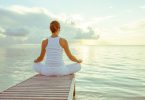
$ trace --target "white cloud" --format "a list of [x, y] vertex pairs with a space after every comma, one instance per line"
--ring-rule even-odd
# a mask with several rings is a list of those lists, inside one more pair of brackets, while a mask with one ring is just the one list
[[36, 14], [45, 14], [49, 16], [54, 17], [54, 15], [52, 13], [48, 12], [49, 11], [45, 8], [37, 7], [28, 7], [16, 5], [12, 5], [14, 6], [9, 6], [11, 7], [7, 8], [10, 12], [11, 11], [21, 14], [27, 14], [31, 13]]
[[[4, 33], [0, 35], [0, 37], [5, 36], [9, 36], [10, 40], [11, 39], [12, 39], [16, 42], [13, 43], [17, 43], [17, 37], [19, 42], [20, 40], [21, 39], [25, 44], [25, 42], [30, 43], [34, 43], [38, 42], [39, 43], [42, 39], [43, 38], [48, 36], [49, 30], [49, 23], [53, 20], [59, 20], [61, 24], [61, 35], [69, 39], [98, 39], [100, 35], [100, 41], [111, 41], [115, 42], [129, 39], [129, 38], [139, 34], [139, 31], [141, 35], [144, 31], [144, 22], [142, 21], [135, 25], [132, 24], [128, 26], [124, 26], [120, 28], [119, 26], [107, 26], [101, 26], [100, 27], [101, 23], [106, 23], [106, 21], [110, 21], [110, 23], [108, 23], [108, 25], [110, 24], [111, 25], [111, 19], [115, 18], [117, 17], [111, 16], [97, 16], [93, 18], [87, 18], [78, 14], [66, 15], [68, 14], [63, 13], [55, 15], [46, 9], [44, 8], [36, 7], [15, 6], [11, 6], [7, 8], [0, 8], [0, 26], [6, 31], [0, 33]], [[5, 38], [9, 38], [7, 37], [5, 37]], [[24, 37], [23, 38], [19, 38], [22, 37]], [[12, 38], [11, 38], [10, 37], [14, 37]]]
[[124, 36], [127, 42], [128, 40], [128, 44], [129, 43], [133, 42], [131, 43], [134, 44], [138, 45], [136, 44], [145, 45], [145, 19], [143, 19], [141, 20], [127, 24], [121, 27], [120, 28], [120, 32], [122, 32], [122, 36]]
[[142, 6], [139, 8], [144, 9], [145, 9], [145, 6]]
[[75, 28], [70, 27], [73, 28], [68, 30], [71, 30], [69, 31], [76, 30], [75, 33], [77, 33], [75, 36], [76, 39], [98, 39], [100, 33], [100, 29], [98, 27], [100, 23], [115, 17], [111, 16], [109, 16], [101, 17], [100, 16], [93, 18], [85, 18], [80, 15], [68, 15], [70, 16], [63, 14], [61, 15], [57, 18], [65, 23], [69, 24], [67, 25], [71, 25]]
[[[46, 9], [45, 8], [37, 7], [31, 7], [19, 6], [16, 5], [12, 6], [4, 8], [0, 8], [0, 26], [4, 27], [4, 29], [6, 29], [4, 33], [3, 31], [3, 35], [10, 36], [12, 36], [16, 38], [19, 36], [20, 37], [25, 37], [25, 39], [21, 38], [24, 40], [26, 40], [30, 42], [38, 41], [42, 39], [44, 37], [48, 35], [49, 28], [48, 27], [50, 22], [55, 19], [60, 21], [62, 27], [61, 32], [62, 36], [66, 37], [70, 39], [93, 39], [98, 39], [98, 30], [97, 26], [99, 23], [109, 19], [113, 17], [111, 16], [100, 17], [90, 18], [85, 18], [82, 16], [78, 14], [69, 15], [63, 14], [61, 14], [55, 15]], [[71, 38], [70, 36], [71, 33]]]
[[6, 32], [5, 31], [5, 29], [1, 27], [0, 28], [0, 33]]
[[145, 34], [145, 19], [142, 19], [142, 20], [135, 22], [125, 25], [122, 27], [120, 28], [123, 30], [129, 32], [135, 32], [139, 34], [141, 33], [141, 32]]
[[5, 38], [7, 36], [3, 34], [5, 31], [1, 26], [0, 28], [0, 38]]

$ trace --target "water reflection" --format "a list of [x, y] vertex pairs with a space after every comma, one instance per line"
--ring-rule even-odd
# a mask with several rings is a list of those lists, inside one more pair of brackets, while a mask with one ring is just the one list
[[[145, 59], [145, 47], [141, 46], [107, 46], [97, 46], [77, 45], [73, 45], [75, 46], [71, 46], [71, 47], [73, 54], [77, 55], [78, 57], [83, 59], [82, 68], [80, 72], [76, 74], [76, 81], [77, 99], [80, 100], [93, 100], [98, 98], [100, 100], [145, 100], [145, 64], [143, 59]], [[40, 54], [40, 47], [39, 45], [33, 46], [27, 46], [19, 45], [21, 46], [0, 48], [0, 80], [0, 89], [1, 91], [5, 89], [14, 84], [18, 83], [31, 76], [35, 74], [31, 67], [34, 59], [35, 58]], [[66, 63], [70, 62], [64, 53], [64, 58]]]

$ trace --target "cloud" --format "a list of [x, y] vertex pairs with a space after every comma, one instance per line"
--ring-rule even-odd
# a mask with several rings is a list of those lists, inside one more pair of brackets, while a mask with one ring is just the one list
[[91, 27], [89, 28], [88, 26], [88, 31], [84, 31], [84, 32], [80, 30], [77, 31], [80, 31], [76, 33], [80, 33], [74, 37], [77, 39], [97, 39], [95, 40], [99, 39], [99, 33], [97, 36], [97, 34]]
[[[16, 11], [12, 9], [14, 7], [10, 8], [12, 7], [8, 8], [1, 8], [0, 11], [0, 18], [1, 16], [0, 22], [1, 22], [0, 24], [5, 27], [7, 28], [8, 27], [26, 27], [30, 28], [30, 27], [34, 28], [35, 27], [44, 28], [44, 26], [48, 25], [47, 21], [51, 19], [46, 14], [42, 12], [43, 13], [36, 13], [36, 10], [33, 11], [35, 12], [31, 12], [34, 10], [31, 10], [31, 8], [29, 8], [30, 12], [26, 12], [28, 9], [27, 7], [23, 7], [24, 10], [24, 8], [27, 9], [26, 11], [21, 11], [21, 10], [19, 11], [19, 9], [17, 9], [19, 12]], [[24, 14], [21, 14], [22, 13]]]
[[0, 27], [0, 33], [1, 35], [4, 31], [5, 32], [4, 28]]
[[145, 19], [144, 19], [134, 22], [124, 25], [121, 27], [120, 28], [120, 32], [122, 32], [122, 36], [124, 36], [127, 41], [128, 39], [128, 43], [131, 42], [133, 43], [131, 44], [136, 44], [145, 45]]
[[3, 34], [5, 31], [1, 26], [0, 28], [0, 38], [5, 38], [7, 36]]
[[[62, 26], [65, 28], [64, 34], [67, 28], [69, 32], [69, 33], [73, 33], [74, 35], [75, 36], [71, 36], [74, 37], [76, 39], [97, 39], [95, 40], [99, 39], [100, 35], [100, 30], [98, 26], [101, 25], [99, 24], [107, 20], [114, 18], [113, 16], [108, 16], [100, 17], [100, 16], [92, 18], [85, 18], [80, 15], [71, 15], [69, 16], [64, 14], [59, 17], [57, 18], [62, 21], [64, 22], [62, 23], [67, 23], [67, 26], [66, 24]], [[67, 27], [70, 25], [72, 27]], [[62, 19], [64, 20], [61, 20]]]
[[42, 14], [43, 13], [48, 14], [48, 13], [47, 9], [38, 7], [30, 7], [30, 8], [22, 6], [14, 5], [15, 6], [11, 6], [8, 8], [7, 9], [14, 12], [24, 15], [29, 13]]
[[109, 6], [110, 9], [114, 8], [112, 7], [114, 6]]
[[6, 46], [7, 45], [21, 43], [26, 43], [24, 42], [28, 39], [27, 35], [29, 34], [29, 31], [26, 29], [19, 28], [11, 29], [5, 29], [1, 27], [0, 28], [0, 45], [2, 46]]
[[145, 9], [145, 6], [142, 6], [139, 8], [144, 9]]
[[29, 32], [27, 29], [22, 28], [18, 28], [12, 29], [14, 28], [8, 28], [10, 29], [6, 29], [5, 32], [3, 32], [4, 35], [11, 36], [21, 37], [26, 36], [30, 33]]
[[[6, 31], [0, 33], [1, 34], [0, 37], [5, 36], [5, 39], [1, 39], [0, 42], [3, 42], [7, 44], [16, 43], [39, 43], [42, 39], [44, 37], [44, 33], [49, 33], [48, 32], [48, 24], [50, 23], [51, 17], [49, 17], [47, 11], [46, 13], [46, 9], [37, 8], [33, 8], [17, 6], [11, 6], [7, 8], [0, 8], [0, 26]], [[7, 41], [11, 41], [12, 42], [9, 42]], [[22, 41], [24, 42], [19, 42]], [[46, 38], [46, 34], [45, 35]], [[8, 39], [9, 37], [9, 40]]]
[[139, 21], [135, 23], [124, 25], [120, 28], [120, 26], [116, 25], [113, 24], [111, 20], [117, 17], [112, 16], [98, 16], [91, 18], [93, 17], [85, 17], [78, 14], [70, 14], [70, 15], [63, 13], [58, 14], [54, 14], [47, 9], [46, 8], [38, 7], [31, 7], [19, 6], [15, 5], [15, 6], [6, 7], [4, 8], [0, 8], [0, 27], [1, 25], [0, 32], [0, 42], [3, 41], [14, 41], [11, 43], [40, 43], [40, 41], [44, 38], [49, 36], [50, 34], [49, 27], [49, 23], [53, 20], [57, 20], [60, 22], [61, 26], [61, 36], [68, 39], [90, 39], [99, 40], [108, 43], [105, 41], [111, 41], [115, 43], [118, 41], [122, 41], [125, 43], [124, 41], [130, 41], [131, 38], [132, 40], [133, 41], [137, 41], [136, 37], [139, 39], [143, 39], [144, 35], [144, 25], [145, 21], [143, 20]]
[[11, 28], [5, 29], [1, 27], [0, 26], [0, 31], [1, 37], [2, 35], [6, 37], [6, 36], [19, 37], [25, 37], [29, 34], [29, 30], [28, 30], [24, 28]]
[[[85, 18], [78, 14], [71, 15], [61, 14], [55, 15], [46, 9], [45, 8], [37, 7], [31, 7], [19, 6], [16, 5], [5, 8], [0, 8], [0, 18], [1, 16], [0, 22], [0, 26], [4, 27], [5, 31], [2, 35], [17, 37], [23, 36], [27, 37], [27, 41], [31, 42], [34, 41], [38, 41], [47, 36], [48, 35], [48, 31], [49, 23], [53, 20], [59, 20], [61, 24], [62, 27], [61, 32], [62, 36], [63, 36], [70, 39], [98, 39], [98, 35], [99, 33], [97, 28], [97, 24], [98, 24], [101, 22], [109, 19], [113, 17], [111, 16], [100, 17], [90, 18]], [[37, 34], [39, 33], [44, 33], [42, 34]], [[71, 38], [70, 36], [71, 33]], [[29, 32], [29, 36], [28, 34]], [[41, 36], [38, 36], [39, 35]]]
[[142, 19], [142, 20], [128, 24], [121, 27], [122, 30], [125, 31], [130, 32], [134, 32], [139, 33], [137, 34], [144, 33], [145, 35], [145, 19]]

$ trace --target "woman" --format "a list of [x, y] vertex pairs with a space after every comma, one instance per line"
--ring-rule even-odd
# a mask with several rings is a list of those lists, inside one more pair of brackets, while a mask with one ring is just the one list
[[[81, 65], [79, 64], [83, 61], [77, 59], [76, 57], [72, 55], [69, 49], [68, 43], [66, 39], [60, 37], [59, 35], [60, 29], [60, 25], [58, 21], [52, 21], [50, 25], [50, 29], [52, 34], [49, 38], [42, 41], [41, 48], [41, 52], [39, 57], [35, 60], [34, 59], [34, 63], [33, 67], [35, 71], [43, 75], [51, 76], [52, 75], [65, 75], [72, 74], [79, 71], [81, 69]], [[75, 62], [77, 62], [69, 65], [65, 65], [63, 59], [63, 52], [64, 50], [66, 54], [70, 60]], [[40, 63], [43, 59], [45, 55], [46, 53], [46, 57], [45, 64]]]

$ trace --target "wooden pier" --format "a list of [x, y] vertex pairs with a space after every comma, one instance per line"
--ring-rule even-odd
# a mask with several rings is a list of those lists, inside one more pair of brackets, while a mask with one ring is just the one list
[[65, 76], [46, 76], [38, 74], [37, 74], [26, 80], [20, 83], [13, 86], [2, 92], [0, 92], [0, 100], [74, 100], [75, 98], [75, 85], [74, 74], [69, 75]]

